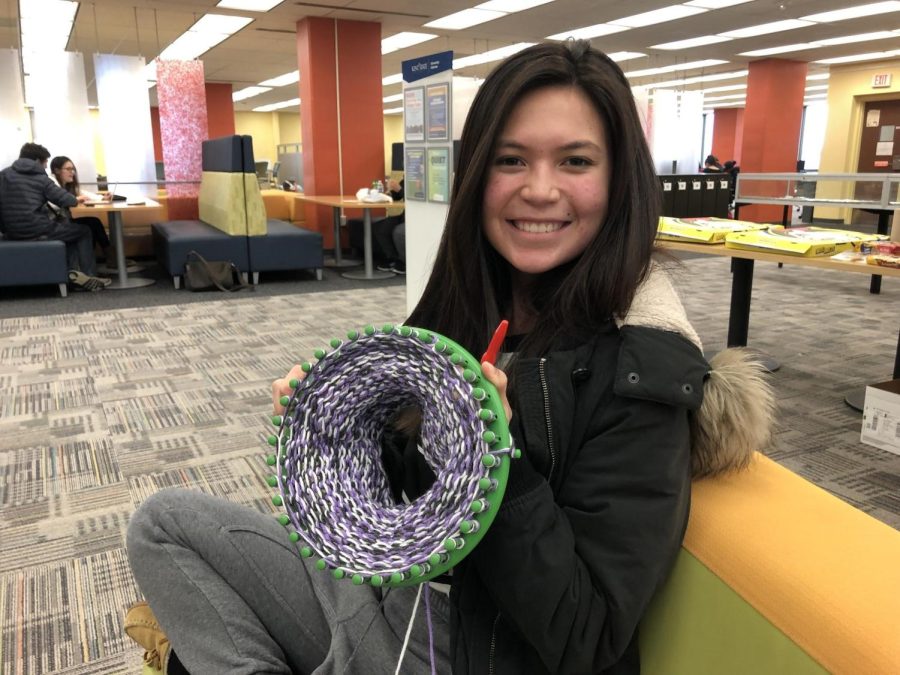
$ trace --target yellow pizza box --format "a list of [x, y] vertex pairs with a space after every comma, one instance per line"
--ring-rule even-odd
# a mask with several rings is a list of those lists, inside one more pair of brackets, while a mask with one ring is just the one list
[[737, 232], [752, 230], [764, 230], [770, 225], [764, 224], [711, 217], [707, 218], [679, 218], [664, 216], [659, 221], [657, 239], [707, 244], [718, 244], [723, 242], [727, 234]]
[[854, 248], [854, 241], [860, 241], [852, 236], [861, 234], [844, 231], [813, 227], [794, 227], [773, 226], [766, 232], [739, 232], [727, 235], [725, 241], [726, 248], [775, 252], [791, 255], [810, 257], [820, 257], [829, 256]]

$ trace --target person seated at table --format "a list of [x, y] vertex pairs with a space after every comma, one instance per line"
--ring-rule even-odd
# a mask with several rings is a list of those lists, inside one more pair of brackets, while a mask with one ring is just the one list
[[719, 173], [723, 171], [722, 165], [719, 162], [718, 158], [711, 154], [706, 157], [704, 164], [704, 167], [701, 172], [704, 173]]
[[[83, 196], [88, 202], [112, 201], [112, 193], [101, 194], [82, 189], [78, 179], [77, 169], [71, 159], [65, 156], [57, 156], [52, 159], [50, 163], [51, 178], [62, 188], [76, 197]], [[99, 247], [107, 264], [111, 264], [115, 260], [111, 253], [111, 242], [103, 224], [99, 218], [91, 216], [85, 216], [73, 218], [70, 217], [73, 222], [83, 224], [90, 229], [94, 246]]]
[[[0, 171], [0, 221], [5, 238], [12, 240], [56, 240], [65, 242], [69, 271], [69, 279], [76, 287], [88, 290], [99, 290], [109, 285], [111, 280], [97, 277], [90, 229], [83, 224], [73, 222], [64, 210], [86, 200], [63, 190], [46, 173], [50, 153], [44, 146], [27, 142], [21, 148], [19, 157], [11, 166]], [[48, 208], [48, 203], [56, 206], [60, 210], [55, 212]]]
[[[372, 220], [372, 248], [374, 264], [378, 270], [394, 272], [396, 274], [405, 274], [405, 213], [402, 211], [398, 214]], [[350, 219], [347, 224], [350, 229], [351, 246], [362, 248], [363, 232], [363, 219]], [[404, 180], [390, 179], [387, 184], [387, 190], [394, 201], [402, 201], [404, 197]]]

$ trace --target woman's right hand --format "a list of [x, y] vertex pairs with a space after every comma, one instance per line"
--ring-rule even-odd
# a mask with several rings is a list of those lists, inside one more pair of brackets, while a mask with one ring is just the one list
[[284, 378], [277, 379], [272, 382], [272, 392], [273, 410], [276, 415], [282, 415], [286, 409], [281, 403], [282, 396], [289, 396], [293, 393], [294, 389], [290, 384], [292, 380], [301, 381], [305, 378], [306, 374], [302, 369], [299, 364], [294, 366]]

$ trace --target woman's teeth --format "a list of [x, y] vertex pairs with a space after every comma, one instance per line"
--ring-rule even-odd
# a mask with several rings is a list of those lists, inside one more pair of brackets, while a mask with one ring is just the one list
[[512, 221], [514, 226], [521, 231], [529, 233], [549, 233], [557, 231], [563, 227], [563, 222], [534, 222]]

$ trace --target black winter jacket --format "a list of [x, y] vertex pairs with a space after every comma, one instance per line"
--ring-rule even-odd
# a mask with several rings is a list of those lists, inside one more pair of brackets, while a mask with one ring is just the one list
[[619, 329], [610, 321], [606, 329], [584, 344], [518, 363], [512, 433], [524, 456], [512, 463], [506, 494], [495, 522], [472, 554], [454, 569], [451, 596], [456, 612], [451, 646], [455, 673], [639, 673], [636, 628], [653, 594], [667, 577], [680, 546], [690, 510], [690, 445], [689, 412], [701, 406], [704, 379], [709, 368], [696, 346], [679, 334], [635, 325]]
[[19, 158], [9, 167], [0, 172], [0, 225], [7, 239], [32, 240], [49, 234], [53, 229], [55, 224], [47, 203], [52, 203], [62, 208], [75, 206], [77, 201], [76, 197], [59, 187], [46, 173], [41, 163], [35, 160]]

